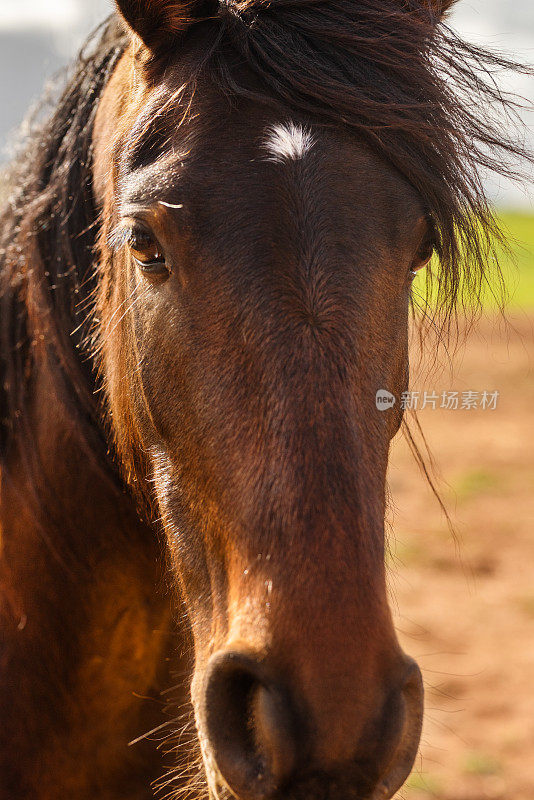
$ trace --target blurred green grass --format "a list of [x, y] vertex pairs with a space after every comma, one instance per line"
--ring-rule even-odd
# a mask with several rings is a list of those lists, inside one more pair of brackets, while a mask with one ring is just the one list
[[505, 280], [509, 295], [509, 308], [534, 309], [534, 215], [508, 212], [500, 215], [504, 231], [509, 238], [512, 258], [505, 257], [502, 263]]
[[455, 480], [452, 488], [454, 497], [460, 504], [480, 497], [489, 494], [494, 495], [499, 488], [502, 488], [502, 476], [492, 471], [482, 467], [479, 467], [465, 471]]
[[[509, 253], [499, 247], [499, 257], [506, 289], [505, 306], [507, 310], [534, 310], [534, 215], [527, 213], [507, 211], [497, 215], [509, 246]], [[490, 287], [484, 291], [483, 300], [484, 310], [490, 311], [498, 307], [498, 300], [501, 295], [501, 289], [497, 280], [491, 282], [493, 276], [489, 273]], [[418, 290], [421, 296], [425, 296], [425, 276], [423, 270], [415, 280], [414, 288]]]

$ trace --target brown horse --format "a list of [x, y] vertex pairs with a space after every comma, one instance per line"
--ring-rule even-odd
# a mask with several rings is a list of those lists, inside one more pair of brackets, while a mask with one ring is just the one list
[[487, 108], [507, 102], [483, 73], [506, 63], [463, 43], [442, 21], [442, 0], [119, 0], [118, 13], [89, 44], [50, 120], [36, 131], [11, 174], [11, 195], [2, 218], [0, 249], [1, 550], [0, 571], [0, 799], [140, 800], [151, 796], [154, 780], [168, 793], [245, 800], [336, 800], [392, 797], [408, 775], [417, 752], [424, 704], [420, 671], [399, 647], [387, 603], [384, 558], [385, 482], [389, 443], [402, 421], [399, 406], [379, 411], [374, 400], [379, 388], [399, 395], [408, 381], [407, 331], [413, 274], [437, 251], [438, 297], [450, 311], [463, 285], [476, 297], [494, 225], [478, 179], [481, 164], [506, 171], [506, 156], [521, 152], [492, 125]]

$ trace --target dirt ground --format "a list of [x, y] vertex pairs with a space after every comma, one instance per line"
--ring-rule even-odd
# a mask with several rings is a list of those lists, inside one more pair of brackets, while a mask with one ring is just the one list
[[390, 490], [392, 495], [390, 557], [391, 600], [402, 645], [422, 666], [426, 692], [426, 712], [421, 748], [414, 772], [398, 797], [408, 800], [533, 800], [534, 791], [534, 314], [512, 317], [513, 328], [504, 329], [501, 321], [483, 320], [476, 334], [470, 334], [464, 350], [456, 356], [454, 373], [418, 371], [412, 388], [430, 391], [462, 391], [500, 391], [496, 409], [427, 409], [418, 414], [441, 475], [439, 483], [454, 524], [457, 542], [450, 532], [443, 514], [427, 487], [403, 439], [394, 442], [390, 473]]

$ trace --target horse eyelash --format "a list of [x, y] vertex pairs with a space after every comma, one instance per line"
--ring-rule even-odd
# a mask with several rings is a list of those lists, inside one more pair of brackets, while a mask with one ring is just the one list
[[133, 239], [134, 229], [131, 225], [120, 224], [113, 230], [112, 230], [108, 237], [108, 245], [112, 251], [116, 252], [120, 250], [126, 245], [131, 243]]

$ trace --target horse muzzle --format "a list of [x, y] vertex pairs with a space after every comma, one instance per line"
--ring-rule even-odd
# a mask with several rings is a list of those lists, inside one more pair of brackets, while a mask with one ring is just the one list
[[[336, 758], [336, 752], [326, 747], [321, 739], [329, 736], [329, 731], [316, 723], [314, 712], [296, 688], [289, 689], [287, 684], [270, 666], [267, 660], [244, 649], [233, 648], [217, 652], [210, 660], [204, 674], [201, 706], [197, 715], [210, 787], [220, 800], [231, 796], [243, 800], [389, 800], [402, 785], [408, 776], [417, 753], [422, 726], [423, 694], [421, 674], [415, 662], [404, 656], [382, 706], [373, 710], [365, 723], [357, 725], [353, 743], [343, 747], [352, 746], [352, 758]], [[331, 722], [331, 740], [339, 740], [334, 717]]]

